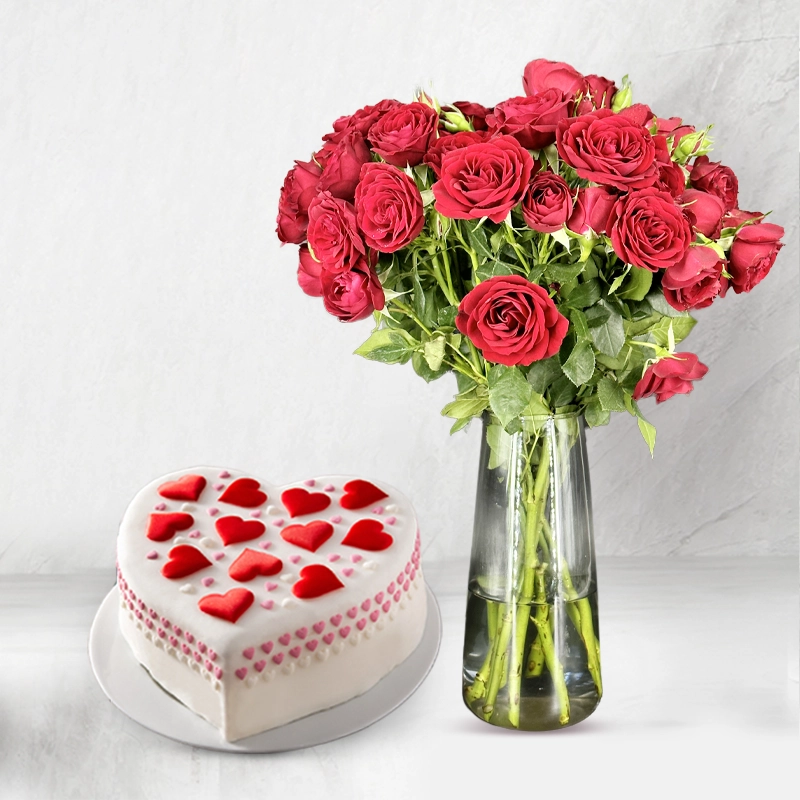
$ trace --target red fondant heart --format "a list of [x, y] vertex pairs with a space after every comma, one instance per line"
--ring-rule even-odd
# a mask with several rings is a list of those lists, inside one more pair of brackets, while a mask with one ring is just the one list
[[197, 500], [205, 487], [207, 483], [206, 478], [200, 475], [187, 474], [175, 481], [166, 482], [158, 487], [158, 493], [163, 497], [168, 499], [188, 501], [193, 502]]
[[217, 531], [224, 545], [233, 544], [252, 540], [261, 536], [266, 530], [265, 525], [261, 522], [257, 520], [244, 520], [240, 517], [234, 516], [227, 516], [216, 519], [215, 526]]
[[333, 535], [333, 526], [325, 521], [317, 520], [304, 524], [297, 524], [289, 526], [282, 530], [280, 534], [285, 541], [310, 551], [314, 552], [326, 541]]
[[318, 597], [345, 586], [330, 569], [323, 565], [313, 564], [303, 567], [300, 571], [300, 578], [292, 587], [293, 594], [298, 598], [307, 599]]
[[268, 576], [276, 574], [283, 569], [283, 561], [271, 555], [246, 548], [235, 560], [229, 568], [228, 573], [232, 579], [242, 582], [247, 582], [259, 575]]
[[187, 544], [183, 544], [172, 548], [169, 553], [169, 560], [163, 565], [161, 572], [164, 577], [171, 579], [181, 578], [192, 574], [213, 564], [199, 549]]
[[219, 498], [219, 502], [223, 502], [234, 505], [247, 508], [254, 508], [263, 504], [267, 500], [267, 496], [264, 492], [260, 491], [260, 483], [254, 479], [248, 478], [240, 478], [231, 483]]
[[393, 537], [384, 531], [382, 522], [372, 519], [362, 519], [354, 523], [343, 540], [341, 544], [370, 551], [383, 551], [393, 544]]
[[388, 495], [375, 485], [367, 481], [359, 479], [354, 479], [345, 484], [344, 489], [345, 492], [340, 499], [340, 504], [344, 509], [355, 510], [360, 509], [380, 500], [388, 497]]
[[329, 495], [322, 493], [311, 493], [304, 489], [299, 487], [289, 489], [283, 492], [281, 496], [282, 503], [286, 508], [292, 518], [321, 511], [327, 508], [331, 503], [331, 499]]
[[225, 620], [232, 623], [236, 622], [254, 602], [254, 594], [245, 588], [234, 588], [223, 594], [214, 594], [206, 595], [198, 601], [198, 607], [205, 613]]
[[154, 541], [166, 541], [170, 539], [178, 532], [190, 528], [194, 523], [194, 519], [190, 514], [184, 513], [155, 513], [150, 516], [146, 537]]

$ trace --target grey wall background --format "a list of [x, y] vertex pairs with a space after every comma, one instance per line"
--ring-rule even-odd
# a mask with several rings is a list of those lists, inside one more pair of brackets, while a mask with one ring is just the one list
[[598, 547], [605, 554], [796, 554], [798, 494], [798, 21], [794, 3], [775, 0], [672, 1], [667, 14], [654, 14], [650, 2], [517, 2], [292, 3], [236, 2], [7, 2], [0, 5], [0, 376], [0, 572], [62, 572], [113, 565], [116, 527], [130, 497], [154, 475], [200, 462], [234, 466], [282, 482], [329, 470], [380, 477], [407, 491], [417, 506], [429, 560], [468, 555], [479, 429], [451, 438], [439, 411], [455, 390], [449, 378], [427, 387], [408, 367], [383, 367], [349, 355], [368, 334], [370, 324], [340, 325], [295, 285], [296, 247], [280, 248], [274, 233], [278, 190], [294, 158], [307, 158], [336, 117], [388, 96], [408, 101], [416, 86], [430, 87], [444, 101], [472, 99], [488, 105], [521, 93], [521, 69], [533, 57], [553, 58], [618, 80], [630, 73], [635, 95], [663, 116], [678, 115], [699, 126], [715, 122], [716, 157], [737, 170], [742, 208], [768, 210], [787, 229], [786, 245], [770, 278], [748, 296], [730, 296], [704, 312], [687, 344], [711, 369], [692, 394], [646, 410], [659, 433], [653, 462], [631, 419], [621, 417], [589, 435]]

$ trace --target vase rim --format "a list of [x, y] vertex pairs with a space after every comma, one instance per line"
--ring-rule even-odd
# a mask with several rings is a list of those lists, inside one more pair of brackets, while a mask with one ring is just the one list
[[[554, 420], [578, 419], [584, 416], [583, 412], [579, 410], [574, 411], [548, 414], [522, 415], [518, 418], [522, 421], [529, 420], [539, 421]], [[487, 409], [484, 413], [484, 417], [496, 419], [496, 415]]]

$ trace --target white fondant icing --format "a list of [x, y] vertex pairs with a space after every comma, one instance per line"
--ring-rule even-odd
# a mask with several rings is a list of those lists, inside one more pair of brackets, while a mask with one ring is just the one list
[[[218, 471], [200, 467], [158, 478], [137, 495], [124, 517], [117, 546], [121, 581], [135, 607], [155, 609], [168, 638], [175, 632], [179, 650], [152, 634], [147, 640], [125, 601], [121, 604], [120, 625], [137, 658], [168, 691], [219, 728], [226, 739], [235, 740], [331, 706], [364, 692], [411, 653], [421, 638], [427, 612], [425, 592], [416, 592], [412, 601], [400, 585], [392, 585], [402, 573], [405, 583], [412, 568], [416, 569], [414, 585], [422, 582], [415, 546], [417, 531], [413, 508], [394, 488], [372, 481], [390, 495], [391, 505], [403, 513], [391, 528], [394, 544], [385, 551], [351, 553], [365, 558], [348, 577], [336, 572], [346, 586], [314, 599], [292, 599], [290, 584], [299, 577], [286, 571], [288, 596], [268, 614], [259, 604], [269, 596], [262, 577], [241, 584], [228, 577], [228, 567], [245, 548], [258, 548], [259, 539], [223, 547], [215, 528], [215, 520], [228, 515], [250, 520], [252, 510], [222, 503], [216, 516], [208, 513], [218, 499], [211, 487]], [[196, 582], [206, 576], [215, 578], [212, 588], [183, 584], [201, 595], [222, 594], [235, 587], [249, 588], [256, 600], [235, 624], [200, 612], [197, 597], [175, 593], [176, 583], [161, 576], [160, 567], [176, 540], [155, 543], [145, 536], [158, 485], [188, 473], [205, 475], [209, 484], [193, 506], [194, 527], [204, 538], [188, 540], [222, 549], [227, 557], [198, 572]], [[293, 555], [302, 555], [302, 564], [329, 564], [329, 555], [345, 550], [340, 542], [355, 520], [371, 516], [372, 506], [354, 512], [338, 506], [347, 477], [336, 476], [316, 479], [320, 485], [334, 484], [330, 506], [322, 512], [292, 519], [286, 524], [302, 524], [335, 514], [343, 518], [332, 536], [314, 554], [283, 541], [278, 530], [269, 526], [259, 538], [273, 542], [269, 552], [289, 566]], [[356, 627], [362, 612], [353, 619], [346, 611], [383, 592], [391, 602], [388, 611], [381, 609], [376, 623], [359, 632]], [[268, 660], [284, 652], [282, 664], [264, 670], [262, 682], [241, 651], [268, 641], [275, 643]], [[310, 638], [320, 634], [316, 652], [292, 658], [278, 639], [307, 626]], [[270, 502], [262, 511], [290, 519], [280, 502], [281, 488], [259, 481]], [[186, 656], [180, 650], [185, 640], [176, 631], [189, 628], [210, 650], [198, 663], [194, 644]], [[336, 637], [329, 647], [322, 647], [322, 632], [310, 633], [321, 620]], [[234, 672], [245, 665], [252, 671], [243, 681]], [[158, 561], [143, 558], [153, 548], [160, 554]], [[251, 475], [232, 471], [232, 480]], [[352, 647], [344, 649], [343, 628]]]

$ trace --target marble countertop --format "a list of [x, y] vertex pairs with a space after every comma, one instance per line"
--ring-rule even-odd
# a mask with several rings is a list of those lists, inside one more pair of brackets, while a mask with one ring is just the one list
[[598, 568], [605, 697], [593, 716], [575, 727], [552, 733], [522, 733], [493, 728], [474, 718], [462, 705], [460, 673], [467, 565], [431, 563], [425, 573], [439, 600], [444, 622], [440, 656], [424, 685], [398, 710], [369, 728], [344, 739], [302, 751], [254, 756], [203, 751], [161, 737], [129, 720], [107, 700], [93, 676], [87, 654], [88, 633], [95, 611], [113, 583], [113, 571], [66, 576], [0, 576], [0, 796], [6, 800], [52, 798], [190, 798], [241, 797], [356, 799], [457, 796], [604, 797], [613, 790], [617, 797], [745, 797], [798, 785], [798, 569], [795, 559], [760, 558], [741, 559], [635, 558], [601, 559]]

